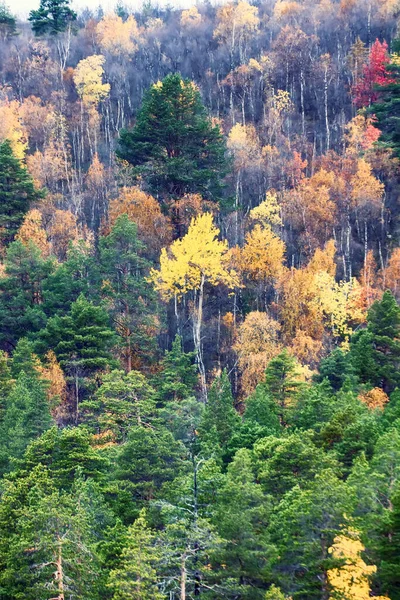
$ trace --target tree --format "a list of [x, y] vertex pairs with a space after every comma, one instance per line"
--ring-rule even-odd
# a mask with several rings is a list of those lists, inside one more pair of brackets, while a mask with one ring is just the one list
[[99, 441], [103, 438], [106, 442], [110, 441], [122, 442], [126, 440], [129, 429], [132, 425], [143, 426], [148, 426], [155, 414], [155, 390], [148, 384], [143, 374], [131, 370], [127, 375], [123, 371], [115, 370], [104, 375], [102, 384], [96, 392], [95, 397], [81, 403], [81, 417], [83, 422], [91, 426], [93, 432], [97, 432]]
[[194, 295], [194, 308], [192, 316], [193, 324], [193, 335], [197, 362], [199, 369], [203, 396], [206, 400], [207, 394], [206, 375], [204, 366], [201, 334], [203, 317], [204, 288], [207, 283], [214, 285], [223, 284], [231, 289], [239, 285], [239, 280], [235, 271], [229, 268], [229, 258], [227, 240], [219, 241], [217, 237], [219, 233], [213, 222], [213, 216], [209, 213], [205, 213], [192, 220], [188, 233], [182, 239], [174, 241], [168, 252], [164, 247], [161, 253], [159, 270], [152, 269], [150, 275], [155, 287], [164, 298], [180, 297], [191, 291]]
[[96, 30], [97, 37], [102, 51], [110, 53], [114, 57], [123, 57], [125, 56], [132, 57], [138, 48], [137, 41], [139, 37], [139, 29], [133, 15], [129, 15], [127, 19], [123, 20], [120, 16], [114, 13], [109, 13], [102, 18], [97, 25]]
[[32, 334], [46, 325], [46, 316], [43, 305], [44, 295], [44, 287], [48, 278], [54, 269], [54, 263], [52, 259], [45, 259], [38, 248], [31, 242], [26, 246], [19, 241], [15, 241], [9, 245], [6, 252], [4, 274], [0, 281], [0, 342], [5, 350], [11, 350], [16, 346], [18, 339], [28, 333]]
[[[341, 566], [335, 568], [329, 569], [327, 573], [329, 583], [332, 591], [329, 598], [345, 598], [349, 600], [367, 600], [371, 597], [369, 580], [373, 574], [377, 569], [375, 565], [367, 565], [361, 557], [361, 552], [365, 549], [359, 538], [359, 533], [353, 530], [349, 530], [335, 537], [333, 545], [329, 548], [329, 552], [333, 558], [343, 561]], [[389, 598], [382, 596], [375, 597], [379, 600], [389, 600]]]
[[368, 106], [377, 101], [379, 94], [377, 90], [377, 86], [384, 86], [393, 82], [390, 77], [390, 73], [387, 68], [390, 61], [388, 53], [388, 45], [385, 40], [381, 43], [377, 38], [370, 50], [368, 61], [364, 66], [362, 79], [354, 86], [355, 98], [355, 103], [357, 107], [361, 107]]
[[69, 8], [69, 0], [41, 0], [39, 9], [31, 11], [28, 19], [32, 24], [32, 28], [36, 36], [41, 36], [49, 33], [52, 35], [56, 35], [66, 30], [69, 24], [77, 19], [77, 16], [75, 12]]
[[157, 391], [157, 398], [163, 403], [181, 401], [190, 397], [194, 394], [198, 381], [196, 365], [192, 364], [195, 357], [195, 352], [184, 353], [182, 346], [182, 341], [177, 333], [174, 340], [170, 351], [166, 351], [161, 363], [161, 371], [154, 379], [154, 385]]
[[140, 515], [128, 529], [125, 546], [122, 551], [120, 564], [119, 568], [111, 571], [108, 583], [108, 587], [113, 591], [113, 600], [162, 600], [165, 596], [160, 592], [157, 582], [157, 565], [161, 560], [161, 549], [157, 544], [157, 536], [147, 525], [144, 511], [141, 511]]
[[400, 578], [399, 574], [400, 541], [400, 487], [398, 482], [391, 497], [391, 510], [387, 513], [387, 518], [383, 521], [378, 555], [380, 560], [379, 569], [379, 575], [384, 591], [387, 592], [391, 600], [399, 600], [400, 596]]
[[265, 378], [264, 383], [265, 387], [279, 407], [279, 416], [281, 424], [284, 425], [286, 421], [286, 410], [292, 406], [298, 393], [301, 383], [295, 359], [285, 350], [275, 357], [271, 359], [265, 372]]
[[128, 372], [134, 367], [139, 369], [143, 363], [151, 361], [156, 351], [156, 337], [159, 330], [158, 308], [155, 294], [150, 284], [146, 278], [150, 266], [146, 259], [141, 256], [143, 245], [138, 239], [136, 225], [130, 220], [126, 214], [122, 214], [116, 220], [109, 234], [100, 239], [99, 247], [100, 251], [99, 262], [102, 285], [101, 293], [107, 304], [114, 326], [122, 341], [122, 356]]
[[395, 40], [393, 45], [395, 53], [387, 67], [389, 74], [390, 80], [385, 82], [384, 87], [379, 87], [379, 97], [370, 108], [369, 113], [376, 115], [377, 125], [382, 132], [378, 143], [385, 148], [389, 148], [393, 152], [395, 156], [400, 157], [400, 140], [399, 117], [400, 69], [399, 61], [397, 57], [400, 46], [399, 40]]
[[43, 196], [42, 192], [35, 189], [32, 179], [27, 170], [14, 155], [9, 141], [5, 141], [0, 144], [0, 238], [2, 243], [6, 244], [12, 241], [23, 220], [25, 214], [28, 210], [31, 203], [39, 199]]
[[221, 180], [225, 172], [225, 145], [218, 125], [214, 125], [207, 115], [198, 89], [192, 81], [182, 79], [179, 74], [172, 74], [152, 86], [146, 94], [134, 128], [131, 130], [121, 129], [117, 156], [136, 167], [136, 173], [144, 177], [152, 191], [163, 199], [182, 197], [186, 193], [199, 193], [208, 199], [215, 200], [220, 199], [222, 187]]
[[75, 398], [74, 417], [76, 424], [79, 419], [79, 403], [81, 399], [81, 388], [87, 389], [93, 376], [100, 371], [105, 370], [107, 366], [115, 365], [115, 360], [112, 356], [111, 349], [116, 341], [115, 334], [109, 326], [109, 318], [104, 309], [92, 304], [82, 295], [72, 304], [69, 314], [62, 316], [56, 316], [49, 319], [45, 329], [40, 332], [37, 343], [39, 349], [44, 353], [50, 349], [53, 350], [61, 366], [67, 374], [67, 380]]
[[210, 439], [209, 450], [217, 450], [211, 446], [215, 443], [218, 444], [222, 451], [225, 451], [228, 444], [233, 434], [240, 424], [240, 418], [234, 407], [234, 402], [231, 389], [231, 385], [226, 371], [224, 370], [220, 376], [216, 378], [210, 388], [208, 396], [208, 401], [204, 412], [202, 421], [199, 426], [200, 442], [206, 446]]
[[4, 41], [5, 40], [10, 37], [17, 35], [16, 26], [16, 19], [12, 14], [7, 6], [3, 3], [4, 4], [0, 4], [0, 34]]

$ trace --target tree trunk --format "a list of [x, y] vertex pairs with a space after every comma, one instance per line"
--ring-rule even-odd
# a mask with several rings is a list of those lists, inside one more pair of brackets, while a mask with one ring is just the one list
[[199, 290], [196, 294], [195, 305], [197, 304], [194, 309], [193, 318], [193, 336], [196, 355], [196, 361], [198, 366], [200, 377], [201, 389], [203, 401], [207, 403], [207, 389], [205, 367], [204, 368], [201, 335], [201, 331], [203, 315], [203, 305], [204, 293], [205, 275], [202, 273]]

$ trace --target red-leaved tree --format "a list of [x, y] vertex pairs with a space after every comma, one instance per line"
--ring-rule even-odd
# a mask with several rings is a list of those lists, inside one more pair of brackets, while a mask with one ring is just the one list
[[363, 75], [361, 79], [353, 88], [354, 102], [358, 108], [370, 105], [378, 99], [379, 93], [375, 87], [378, 86], [387, 85], [393, 81], [390, 77], [390, 73], [387, 69], [390, 59], [388, 52], [388, 45], [385, 40], [381, 43], [377, 38], [370, 50], [368, 61], [363, 68]]

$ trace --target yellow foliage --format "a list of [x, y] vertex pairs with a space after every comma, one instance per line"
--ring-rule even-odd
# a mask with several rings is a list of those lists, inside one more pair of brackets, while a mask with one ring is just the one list
[[241, 382], [243, 395], [247, 396], [252, 393], [257, 385], [263, 380], [266, 368], [270, 360], [282, 350], [278, 340], [278, 334], [280, 330], [280, 324], [266, 313], [257, 311], [253, 311], [248, 314], [243, 322], [238, 328], [237, 333], [237, 337], [234, 348], [238, 355], [238, 363], [242, 376]]
[[315, 368], [320, 360], [323, 347], [322, 342], [313, 338], [301, 329], [298, 329], [289, 349], [291, 352], [303, 366], [307, 365]]
[[278, 202], [276, 193], [272, 191], [267, 191], [265, 200], [258, 205], [258, 206], [251, 210], [249, 216], [251, 220], [259, 221], [263, 226], [269, 225], [274, 226], [282, 226], [281, 210]]
[[43, 256], [48, 256], [50, 252], [50, 247], [45, 230], [42, 225], [42, 215], [38, 209], [32, 209], [25, 215], [24, 220], [16, 236], [17, 240], [21, 241], [24, 245], [28, 245], [31, 240], [40, 250]]
[[46, 391], [50, 403], [52, 404], [56, 403], [58, 404], [62, 402], [66, 399], [66, 382], [64, 374], [57, 360], [56, 356], [51, 349], [46, 355], [46, 362], [39, 367], [39, 371], [41, 376], [48, 384]]
[[121, 18], [113, 12], [104, 16], [97, 26], [96, 31], [99, 44], [103, 52], [107, 52], [114, 56], [132, 55], [138, 50], [139, 29], [136, 20], [131, 14], [125, 22]]
[[315, 274], [321, 271], [325, 271], [334, 278], [336, 274], [336, 265], [334, 260], [336, 249], [335, 241], [333, 239], [328, 241], [325, 245], [323, 250], [317, 248], [314, 254], [308, 264], [307, 267], [311, 272]]
[[384, 190], [384, 184], [379, 181], [372, 173], [372, 167], [363, 159], [359, 159], [357, 165], [357, 173], [352, 177], [351, 184], [352, 188], [351, 193], [351, 198], [355, 208], [363, 208], [369, 205], [373, 209], [376, 211], [380, 210], [382, 202]]
[[228, 267], [228, 244], [226, 240], [221, 241], [217, 239], [220, 230], [214, 226], [212, 214], [206, 213], [193, 218], [187, 234], [181, 239], [174, 241], [168, 251], [163, 247], [161, 254], [159, 270], [151, 269], [150, 278], [154, 285], [164, 298], [168, 299], [176, 294], [179, 297], [191, 290], [199, 289], [202, 282], [206, 281], [213, 285], [223, 283], [229, 288], [233, 288], [239, 285], [239, 278], [236, 272]]
[[103, 55], [92, 55], [80, 61], [75, 70], [73, 78], [77, 89], [78, 94], [84, 103], [90, 105], [96, 105], [107, 97], [110, 91], [110, 84], [103, 82], [104, 71], [103, 66], [105, 59]]
[[389, 260], [386, 268], [384, 272], [384, 277], [385, 287], [391, 290], [394, 295], [398, 298], [400, 295], [400, 248], [395, 248], [392, 253]]
[[279, 21], [283, 20], [289, 17], [293, 17], [298, 16], [301, 11], [305, 10], [303, 6], [297, 2], [288, 0], [278, 0], [275, 5], [273, 13], [275, 18]]
[[231, 3], [225, 4], [219, 9], [217, 14], [218, 24], [214, 32], [214, 37], [226, 40], [230, 37], [234, 43], [235, 34], [241, 37], [247, 36], [258, 30], [259, 23], [258, 8], [251, 5], [245, 1], [239, 0], [237, 4]]
[[187, 10], [182, 11], [180, 20], [181, 26], [186, 27], [197, 27], [202, 22], [202, 18], [197, 8], [198, 7], [193, 6]]
[[234, 156], [235, 160], [235, 165], [238, 170], [247, 167], [254, 167], [261, 162], [261, 145], [255, 127], [252, 125], [246, 125], [236, 124], [231, 129], [228, 136], [227, 146]]
[[283, 265], [285, 250], [285, 244], [272, 230], [269, 226], [262, 227], [257, 223], [252, 231], [246, 235], [245, 244], [241, 250], [238, 257], [240, 269], [249, 275], [253, 279], [261, 281], [278, 278], [283, 269]]
[[28, 145], [27, 140], [27, 133], [25, 128], [23, 125], [19, 102], [5, 100], [0, 102], [0, 140], [3, 141], [7, 139], [9, 140], [15, 157], [21, 160], [24, 159]]
[[57, 209], [52, 212], [52, 219], [48, 228], [48, 234], [50, 242], [52, 246], [52, 251], [59, 260], [64, 260], [66, 257], [68, 248], [70, 243], [77, 243], [79, 236], [76, 217], [71, 211]]
[[[341, 567], [328, 570], [328, 580], [333, 592], [330, 597], [332, 600], [339, 597], [345, 600], [367, 600], [371, 597], [369, 579], [377, 570], [376, 566], [372, 565], [367, 565], [361, 557], [361, 554], [365, 548], [359, 539], [358, 532], [350, 530], [344, 534], [340, 535], [335, 538], [333, 546], [328, 549], [333, 558], [344, 560], [344, 564]], [[390, 600], [386, 597], [380, 596], [375, 598], [377, 600]]]

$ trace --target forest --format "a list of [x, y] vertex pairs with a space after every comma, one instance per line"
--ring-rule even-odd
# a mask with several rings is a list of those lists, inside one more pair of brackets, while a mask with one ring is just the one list
[[112, 11], [75, 9], [68, 0], [39, 0], [25, 21], [13, 15], [14, 5], [0, 4], [0, 600], [378, 600], [400, 600], [400, 4], [395, 0], [238, 0], [216, 3], [200, 0], [192, 8], [160, 7], [146, 0], [138, 11], [119, 1]]

